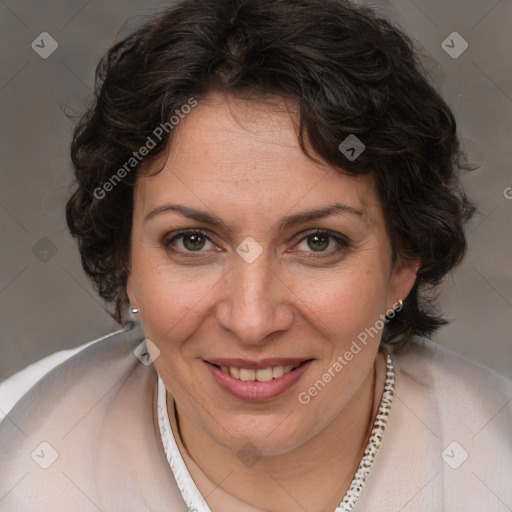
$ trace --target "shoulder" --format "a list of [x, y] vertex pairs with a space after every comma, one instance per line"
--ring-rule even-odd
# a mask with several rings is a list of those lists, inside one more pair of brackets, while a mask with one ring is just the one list
[[448, 389], [470, 395], [474, 398], [479, 396], [486, 397], [489, 393], [512, 397], [512, 379], [473, 361], [451, 350], [446, 347], [427, 338], [415, 336], [402, 348], [396, 349], [390, 348], [393, 352], [401, 373], [421, 384], [432, 387], [438, 390]]
[[[0, 409], [5, 416], [24, 395], [41, 380], [44, 376], [48, 374], [55, 368], [92, 345], [97, 344], [96, 350], [102, 350], [105, 346], [102, 342], [119, 334], [126, 332], [126, 330], [132, 330], [133, 326], [129, 325], [127, 329], [116, 331], [108, 334], [76, 347], [62, 350], [52, 353], [18, 371], [2, 381], [0, 381]], [[0, 422], [3, 417], [0, 414]]]
[[[19, 391], [25, 386], [31, 387], [16, 403], [7, 416], [8, 421], [3, 421], [0, 425], [4, 433], [14, 421], [22, 423], [28, 428], [32, 427], [33, 418], [39, 416], [38, 421], [47, 418], [64, 410], [69, 411], [71, 406], [79, 401], [87, 400], [88, 397], [109, 389], [117, 383], [123, 381], [130, 372], [141, 363], [135, 353], [144, 340], [140, 326], [120, 332], [91, 344], [73, 354], [55, 354], [42, 364], [36, 363], [12, 378], [12, 382], [3, 383], [3, 389]], [[35, 385], [29, 386], [36, 379]]]
[[[126, 331], [119, 332], [88, 345], [77, 351], [66, 351], [55, 354], [29, 367], [2, 384], [2, 391], [22, 395], [7, 414], [6, 420], [0, 424], [1, 432], [10, 431], [14, 421], [20, 422], [31, 428], [31, 418], [40, 414], [47, 418], [72, 405], [74, 401], [86, 399], [87, 396], [120, 382], [139, 362], [133, 353], [144, 339], [140, 328], [132, 328]], [[11, 408], [11, 404], [7, 402], [6, 405]]]
[[[428, 421], [439, 443], [438, 448], [446, 470], [458, 469], [455, 473], [462, 483], [461, 490], [470, 480], [477, 489], [481, 483], [478, 478], [490, 485], [505, 486], [507, 499], [512, 499], [512, 491], [506, 482], [512, 481], [512, 379], [491, 370], [426, 338], [414, 338], [411, 343], [395, 356], [398, 368], [397, 379], [403, 380], [397, 386], [410, 407], [422, 417], [423, 421]], [[418, 403], [422, 408], [416, 409]]]
[[467, 358], [431, 340], [416, 336], [404, 348], [394, 353], [398, 376], [409, 390], [417, 395], [426, 395], [437, 411], [441, 425], [454, 424], [459, 432], [476, 433], [482, 425], [490, 423], [491, 418], [495, 420], [489, 428], [508, 429], [512, 421], [512, 379], [498, 373]]
[[[119, 491], [119, 496], [130, 496], [130, 487], [134, 490], [132, 475], [135, 468], [146, 463], [153, 468], [158, 468], [159, 453], [154, 424], [154, 393], [156, 389], [156, 371], [144, 358], [144, 337], [140, 328], [135, 328], [91, 345], [55, 367], [25, 394], [0, 424], [0, 494], [0, 510], [33, 510], [36, 503], [38, 509], [69, 510], [71, 504], [84, 498], [76, 489], [88, 489], [87, 497], [96, 503], [108, 500], [114, 482], [128, 487]], [[54, 508], [58, 502], [63, 508]], [[85, 499], [84, 511], [88, 506]]]
[[400, 509], [415, 495], [415, 510], [490, 510], [489, 505], [496, 505], [496, 496], [505, 502], [512, 503], [512, 429], [512, 380], [470, 360], [428, 339], [416, 337], [402, 349], [391, 347], [396, 376], [394, 397], [389, 421], [377, 462], [373, 470], [373, 488], [367, 490], [366, 504], [378, 506], [380, 500], [393, 505], [394, 509]]
[[[124, 330], [116, 331], [72, 349], [62, 350], [51, 354], [31, 364], [0, 383], [0, 408], [6, 415], [30, 390], [32, 395], [39, 393], [43, 389], [47, 389], [58, 383], [62, 384], [63, 378], [72, 372], [76, 381], [79, 375], [96, 371], [99, 362], [108, 360], [114, 363], [121, 363], [131, 352], [130, 346], [135, 342], [141, 343], [143, 338], [141, 329], [131, 324]], [[112, 372], [121, 367], [117, 364], [111, 367]]]

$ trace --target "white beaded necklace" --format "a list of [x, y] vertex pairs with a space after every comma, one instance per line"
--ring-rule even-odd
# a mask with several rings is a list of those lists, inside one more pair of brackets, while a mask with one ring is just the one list
[[370, 437], [357, 471], [344, 498], [334, 512], [351, 512], [362, 491], [374, 462], [383, 437], [384, 430], [387, 423], [394, 394], [395, 373], [393, 363], [390, 354], [386, 352], [386, 377], [384, 390]]
[[[345, 496], [334, 512], [351, 512], [362, 491], [374, 462], [383, 437], [384, 430], [387, 424], [394, 395], [395, 374], [394, 367], [390, 354], [386, 352], [386, 375], [385, 386], [369, 440], [358, 468]], [[158, 380], [158, 419], [162, 441], [167, 460], [172, 470], [183, 498], [190, 510], [195, 510], [199, 512], [211, 512], [204, 499], [199, 492], [188, 471], [177, 446], [170, 424], [167, 408], [167, 391], [159, 375]]]

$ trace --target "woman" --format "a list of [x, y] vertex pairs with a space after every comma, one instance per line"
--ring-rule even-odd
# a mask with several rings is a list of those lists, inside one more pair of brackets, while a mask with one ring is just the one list
[[51, 372], [19, 402], [0, 429], [2, 457], [0, 510], [205, 511], [294, 511], [505, 510], [512, 507], [512, 382], [433, 344], [427, 337], [445, 322], [435, 311], [432, 289], [462, 259], [466, 246], [463, 226], [474, 210], [459, 184], [459, 170], [468, 168], [457, 140], [455, 120], [447, 105], [426, 80], [408, 37], [368, 9], [342, 0], [190, 0], [177, 5], [110, 50], [98, 67], [95, 101], [75, 131], [71, 152], [77, 187], [67, 206], [68, 224], [79, 245], [84, 268], [120, 323], [127, 324], [128, 309], [140, 326], [89, 347]]

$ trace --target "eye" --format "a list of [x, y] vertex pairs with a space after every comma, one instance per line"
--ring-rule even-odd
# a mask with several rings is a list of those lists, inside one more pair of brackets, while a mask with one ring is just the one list
[[[307, 233], [296, 246], [298, 248], [303, 247], [300, 251], [310, 252], [309, 258], [326, 257], [341, 252], [349, 246], [348, 240], [340, 235], [326, 230], [314, 230], [314, 231]], [[321, 257], [310, 253], [322, 253]]]
[[[200, 257], [211, 251], [217, 252], [221, 250], [212, 242], [210, 235], [206, 232], [198, 229], [193, 230], [182, 230], [174, 234], [169, 235], [162, 240], [162, 244], [165, 250], [180, 255], [187, 257]], [[301, 239], [292, 252], [304, 252], [308, 253], [308, 259], [317, 258], [328, 257], [341, 252], [349, 246], [348, 240], [341, 235], [325, 230], [313, 230]], [[317, 256], [311, 253], [322, 253]], [[300, 248], [301, 244], [306, 247]]]
[[[215, 246], [207, 233], [201, 230], [182, 230], [170, 237], [166, 237], [162, 242], [165, 249], [175, 253], [190, 253], [186, 255], [188, 256], [193, 252], [200, 253], [208, 252], [208, 250], [215, 250]], [[206, 246], [207, 251], [203, 251]], [[207, 247], [209, 243], [211, 247]]]

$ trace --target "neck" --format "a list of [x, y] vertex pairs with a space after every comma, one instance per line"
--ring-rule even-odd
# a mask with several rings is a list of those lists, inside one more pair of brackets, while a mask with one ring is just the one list
[[[258, 509], [275, 512], [296, 512], [305, 510], [317, 512], [331, 512], [339, 504], [349, 487], [364, 452], [383, 391], [386, 370], [384, 359], [381, 354], [357, 391], [340, 413], [325, 429], [312, 439], [287, 453], [274, 456], [264, 456], [249, 468], [243, 465], [235, 453], [218, 444], [177, 407], [177, 422], [180, 437], [188, 453], [203, 473], [226, 493]], [[323, 503], [319, 503], [318, 496], [324, 497]], [[204, 495], [205, 488], [199, 491]]]

